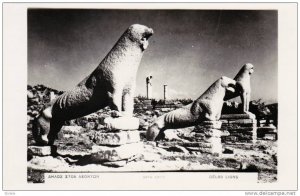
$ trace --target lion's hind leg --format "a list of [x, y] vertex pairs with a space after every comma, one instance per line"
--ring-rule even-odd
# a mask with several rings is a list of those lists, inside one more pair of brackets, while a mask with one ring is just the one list
[[149, 141], [153, 141], [158, 139], [162, 137], [159, 136], [163, 136], [163, 133], [160, 132], [163, 132], [165, 129], [165, 115], [161, 116], [160, 116], [148, 129], [146, 133], [146, 139]]
[[48, 135], [48, 145], [53, 145], [55, 141], [58, 137], [58, 133], [61, 129], [64, 123], [63, 121], [55, 119], [52, 119], [50, 123], [50, 131]]

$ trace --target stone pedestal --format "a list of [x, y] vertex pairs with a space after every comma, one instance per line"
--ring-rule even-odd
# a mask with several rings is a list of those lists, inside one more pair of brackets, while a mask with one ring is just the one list
[[251, 113], [247, 113], [249, 114], [230, 114], [222, 115], [220, 120], [222, 121], [222, 125], [221, 129], [228, 131], [231, 135], [227, 136], [222, 137], [222, 141], [226, 143], [252, 143], [256, 142], [257, 136], [257, 123], [255, 115]]
[[109, 126], [111, 130], [135, 130], [139, 128], [139, 120], [138, 118], [130, 117], [125, 117], [113, 118], [109, 117], [104, 119], [104, 123], [108, 125], [108, 128]]
[[139, 154], [141, 154], [143, 149], [143, 145], [140, 141], [140, 135], [138, 130], [139, 124], [139, 119], [130, 117], [131, 118], [125, 117], [120, 117], [118, 118], [108, 118], [103, 121], [106, 123], [110, 123], [108, 127], [110, 127], [108, 131], [104, 132], [96, 132], [94, 136], [93, 140], [96, 145], [92, 146], [92, 152], [91, 156], [93, 161], [94, 162], [113, 167], [120, 167], [126, 165], [127, 162], [131, 160]]
[[222, 149], [221, 136], [224, 134], [223, 131], [219, 130], [221, 128], [222, 122], [220, 121], [205, 121], [196, 126], [195, 133], [195, 138], [196, 142], [192, 148], [196, 149], [201, 152], [204, 153], [216, 154], [218, 155], [222, 153]]

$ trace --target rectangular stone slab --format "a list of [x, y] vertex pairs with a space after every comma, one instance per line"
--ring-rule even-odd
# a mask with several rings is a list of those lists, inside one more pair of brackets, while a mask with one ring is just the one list
[[256, 118], [254, 114], [224, 114], [222, 115], [221, 116], [221, 120], [228, 119], [254, 119]]
[[205, 141], [201, 142], [197, 142], [183, 143], [181, 143], [177, 144], [185, 147], [198, 147], [207, 148], [211, 148], [212, 146], [212, 144], [210, 143], [204, 142]]
[[121, 131], [119, 132], [114, 133], [112, 132], [106, 133], [96, 132], [93, 139], [96, 144], [101, 145], [108, 145], [112, 146], [117, 145], [122, 145], [131, 143], [135, 143], [140, 141], [140, 135], [139, 131]]
[[264, 133], [276, 133], [277, 132], [276, 128], [270, 127], [258, 127], [257, 130], [257, 132]]
[[134, 117], [123, 117], [113, 118], [109, 117], [104, 119], [104, 123], [109, 124], [111, 130], [137, 130], [139, 127], [139, 119]]
[[238, 128], [241, 127], [255, 127], [258, 125], [255, 123], [223, 123], [221, 129], [229, 127], [235, 128], [234, 127]]
[[209, 128], [220, 129], [222, 125], [222, 122], [220, 121], [204, 121], [200, 123], [198, 123], [200, 124], [196, 126], [200, 126], [205, 128]]
[[46, 156], [51, 154], [51, 146], [28, 146], [28, 150], [34, 155], [39, 156]]
[[230, 133], [235, 132], [243, 133], [244, 132], [252, 132], [256, 130], [256, 127], [242, 127], [238, 128], [227, 128], [227, 129]]
[[110, 161], [116, 161], [129, 159], [131, 157], [137, 154], [141, 154], [143, 151], [143, 144], [140, 142], [138, 143], [127, 144], [115, 147], [102, 146], [94, 145], [92, 148], [92, 157], [93, 161], [99, 162]]
[[250, 124], [255, 123], [256, 125], [256, 120], [254, 119], [236, 119], [232, 120], [228, 120], [227, 123], [232, 124], [236, 124], [234, 123], [239, 124]]

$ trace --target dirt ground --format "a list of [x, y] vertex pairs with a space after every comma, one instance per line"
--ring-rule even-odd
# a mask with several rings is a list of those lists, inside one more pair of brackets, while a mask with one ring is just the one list
[[[277, 141], [270, 141], [259, 140], [254, 144], [223, 144], [224, 153], [220, 155], [207, 154], [189, 150], [177, 144], [182, 141], [176, 141], [173, 137], [172, 141], [167, 140], [156, 142], [149, 142], [143, 139], [143, 151], [130, 159], [116, 162], [113, 164], [109, 164], [93, 162], [89, 154], [92, 145], [93, 145], [86, 133], [92, 132], [82, 128], [83, 132], [66, 140], [62, 138], [55, 142], [57, 149], [53, 150], [51, 155], [45, 156], [38, 156], [28, 153], [28, 182], [37, 183], [44, 182], [44, 172], [81, 172], [134, 171], [198, 171], [211, 171], [216, 172], [221, 171], [244, 172], [258, 172], [258, 182], [264, 183], [269, 182], [275, 182], [277, 179]], [[28, 133], [28, 146], [33, 145], [34, 143], [30, 130]], [[144, 132], [140, 131], [143, 138]]]

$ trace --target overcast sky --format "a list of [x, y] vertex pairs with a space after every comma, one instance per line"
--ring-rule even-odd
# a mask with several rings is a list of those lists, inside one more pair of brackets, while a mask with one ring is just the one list
[[140, 65], [137, 76], [137, 86], [136, 95], [146, 95], [146, 77], [152, 74], [153, 96], [157, 98], [163, 98], [163, 85], [167, 83], [170, 98], [189, 98], [196, 99], [216, 80], [223, 75], [233, 78], [244, 63], [251, 63], [256, 67], [251, 79], [252, 91], [252, 99], [261, 98], [268, 103], [277, 102], [278, 59], [277, 54], [277, 27], [277, 11], [256, 11], [196, 10], [192, 11], [186, 10], [37, 10], [28, 10], [28, 83], [32, 85], [41, 84], [60, 90], [70, 90], [94, 70], [127, 28], [132, 24], [138, 23], [153, 28], [155, 33], [149, 40], [149, 46], [145, 52]]

